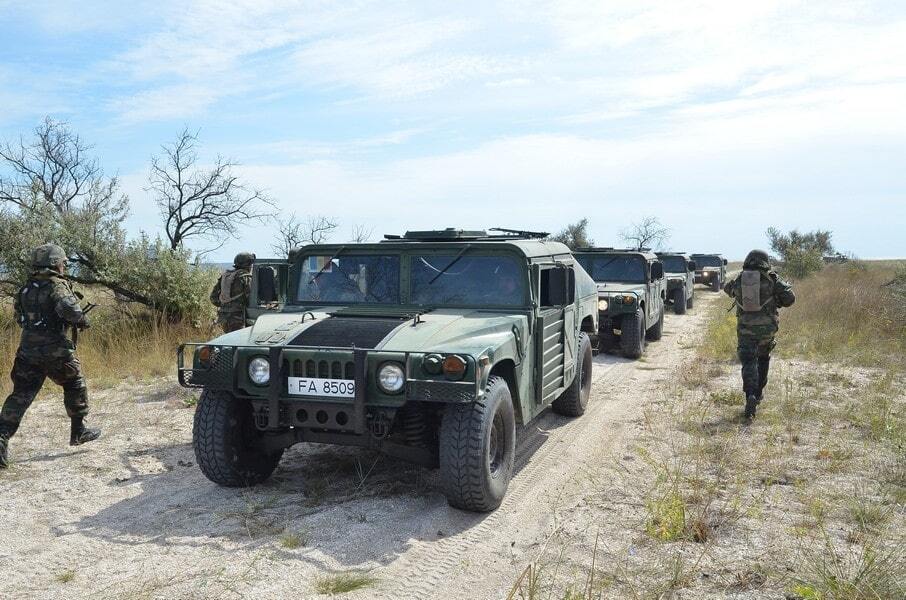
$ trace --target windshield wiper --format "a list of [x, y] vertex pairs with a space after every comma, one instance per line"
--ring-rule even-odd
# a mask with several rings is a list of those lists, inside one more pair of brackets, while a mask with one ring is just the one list
[[454, 258], [450, 263], [449, 263], [432, 278], [428, 283], [430, 285], [432, 284], [441, 276], [462, 258], [462, 257], [471, 247], [471, 245], [466, 245]]
[[321, 276], [338, 256], [347, 248], [343, 246], [338, 249], [336, 253], [328, 259], [324, 265], [310, 280], [309, 285], [313, 284], [319, 276]]

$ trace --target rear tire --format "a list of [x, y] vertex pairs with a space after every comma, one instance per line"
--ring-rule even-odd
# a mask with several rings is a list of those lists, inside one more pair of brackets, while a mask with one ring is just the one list
[[204, 390], [199, 401], [194, 418], [193, 433], [193, 443], [197, 462], [204, 475], [213, 482], [225, 487], [247, 487], [263, 482], [273, 473], [283, 455], [283, 450], [266, 452], [252, 445], [263, 436], [255, 427], [250, 402], [236, 398], [228, 392]]
[[493, 375], [489, 380], [482, 400], [464, 404], [451, 404], [447, 406], [442, 417], [440, 435], [440, 473], [443, 488], [449, 504], [453, 507], [475, 512], [491, 512], [501, 504], [513, 472], [515, 452], [515, 417], [511, 394], [505, 380]]
[[584, 414], [590, 395], [593, 363], [592, 358], [592, 349], [590, 341], [586, 333], [580, 331], [579, 336], [576, 374], [571, 384], [551, 405], [552, 410], [558, 414], [571, 417], [578, 417]]
[[634, 314], [622, 316], [621, 328], [620, 345], [625, 357], [635, 359], [640, 358], [644, 350], [645, 344], [645, 338], [644, 317], [640, 308]]
[[658, 320], [650, 329], [646, 331], [646, 339], [649, 341], [657, 341], [661, 339], [663, 334], [663, 327], [665, 315], [665, 309], [662, 304], [660, 311]]
[[672, 293], [673, 299], [674, 310], [675, 314], [680, 315], [685, 314], [687, 307], [684, 288], [675, 288]]

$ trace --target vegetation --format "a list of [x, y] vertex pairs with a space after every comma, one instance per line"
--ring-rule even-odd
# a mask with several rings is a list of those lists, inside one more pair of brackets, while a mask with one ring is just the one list
[[574, 223], [568, 225], [559, 232], [551, 237], [552, 240], [563, 243], [573, 250], [581, 248], [593, 247], [595, 244], [594, 240], [589, 237], [587, 232], [588, 224], [588, 219], [584, 218]]
[[376, 582], [375, 578], [367, 574], [361, 573], [338, 573], [320, 578], [316, 583], [316, 591], [320, 594], [335, 595], [342, 594], [372, 586]]
[[804, 233], [794, 229], [788, 233], [784, 233], [773, 227], [768, 229], [766, 233], [772, 249], [780, 258], [783, 264], [782, 269], [786, 276], [796, 279], [802, 279], [820, 270], [823, 265], [823, 257], [835, 253], [831, 240], [833, 235], [830, 231], [820, 230]]
[[634, 224], [620, 233], [621, 239], [635, 249], [649, 248], [657, 250], [661, 250], [670, 237], [670, 230], [660, 223], [659, 219], [653, 216], [649, 216]]

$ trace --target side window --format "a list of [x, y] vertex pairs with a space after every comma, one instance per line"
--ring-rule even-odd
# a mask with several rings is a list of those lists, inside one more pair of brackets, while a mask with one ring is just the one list
[[540, 276], [540, 307], [546, 308], [560, 307], [575, 302], [575, 273], [573, 268], [554, 267], [541, 270]]
[[270, 266], [261, 266], [256, 268], [257, 278], [257, 302], [259, 306], [271, 304], [278, 301], [278, 281], [276, 269]]

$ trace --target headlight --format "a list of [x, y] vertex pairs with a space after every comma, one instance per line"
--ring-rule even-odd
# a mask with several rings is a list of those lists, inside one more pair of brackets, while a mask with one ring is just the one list
[[437, 375], [441, 374], [442, 370], [443, 357], [438, 354], [430, 354], [424, 357], [422, 365], [423, 369], [428, 373], [432, 375]]
[[598, 304], [598, 310], [601, 311], [607, 311], [609, 305], [607, 300], [603, 299], [599, 299]]
[[268, 383], [270, 379], [270, 366], [268, 360], [262, 357], [258, 357], [253, 359], [249, 362], [248, 371], [249, 376], [252, 382], [258, 385], [264, 385]]
[[395, 363], [386, 363], [378, 370], [378, 385], [384, 392], [392, 394], [399, 392], [403, 387], [405, 383], [405, 374], [403, 368], [399, 365]]

